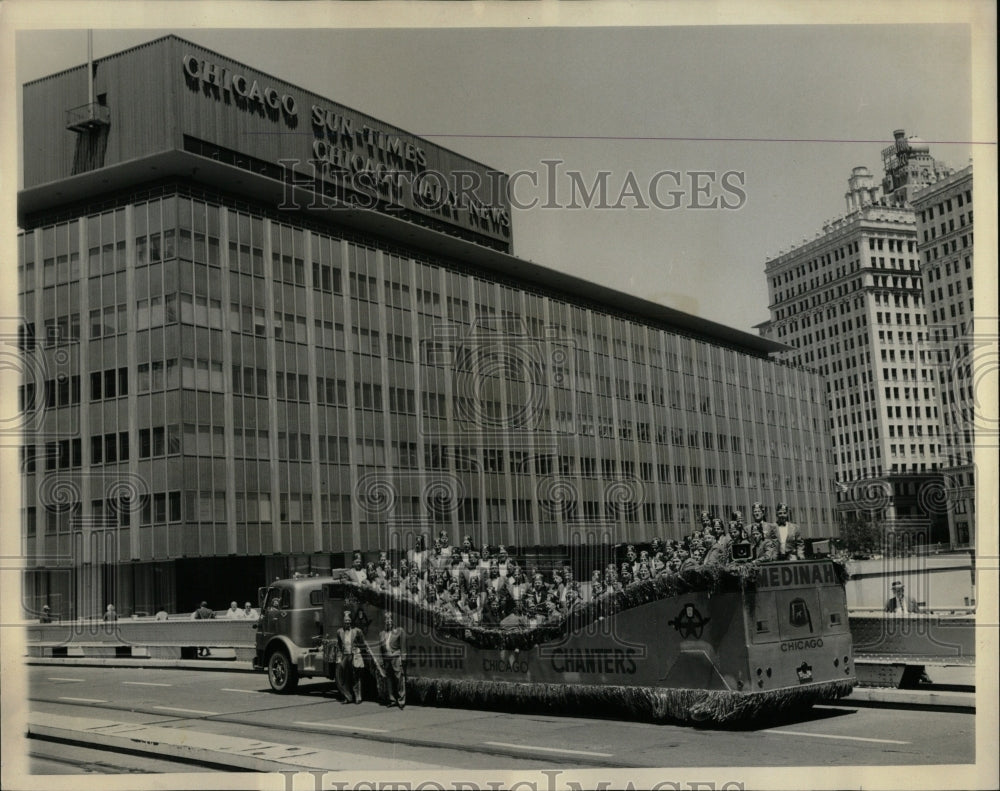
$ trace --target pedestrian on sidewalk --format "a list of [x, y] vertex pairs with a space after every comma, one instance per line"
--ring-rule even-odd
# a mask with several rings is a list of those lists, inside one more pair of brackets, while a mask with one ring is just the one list
[[899, 580], [892, 582], [891, 589], [891, 596], [888, 600], [885, 606], [885, 611], [898, 614], [911, 614], [919, 612], [919, 606], [915, 599], [906, 595], [904, 584]]
[[[192, 615], [192, 619], [201, 620], [215, 619], [215, 612], [209, 608], [206, 601], [202, 601], [198, 609], [196, 609]], [[211, 656], [211, 650], [207, 647], [198, 647], [198, 657], [207, 657]]]

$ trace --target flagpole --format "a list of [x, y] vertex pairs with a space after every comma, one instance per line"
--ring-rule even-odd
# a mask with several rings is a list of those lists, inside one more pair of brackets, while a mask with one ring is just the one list
[[94, 118], [94, 104], [95, 100], [94, 91], [93, 51], [92, 40], [92, 29], [88, 29], [87, 34], [87, 65], [88, 87], [88, 101], [90, 117]]

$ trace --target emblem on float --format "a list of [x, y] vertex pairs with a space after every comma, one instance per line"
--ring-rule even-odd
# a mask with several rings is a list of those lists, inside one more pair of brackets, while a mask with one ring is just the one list
[[705, 626], [711, 619], [702, 616], [698, 609], [691, 603], [687, 603], [673, 620], [667, 622], [669, 625], [673, 626], [680, 635], [682, 639], [700, 639]]
[[789, 621], [792, 626], [799, 627], [808, 626], [810, 633], [813, 631], [811, 620], [811, 615], [804, 599], [800, 598], [795, 598], [789, 604]]

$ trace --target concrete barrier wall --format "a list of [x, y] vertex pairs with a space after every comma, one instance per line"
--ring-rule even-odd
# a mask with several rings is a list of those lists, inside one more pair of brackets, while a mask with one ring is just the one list
[[54, 647], [76, 644], [132, 646], [198, 646], [228, 648], [253, 647], [255, 639], [254, 620], [179, 620], [157, 621], [150, 619], [124, 619], [116, 622], [90, 621], [78, 621], [48, 624], [33, 624], [26, 627], [26, 640], [31, 645]]
[[[155, 621], [151, 620], [124, 620], [113, 623], [83, 621], [54, 624], [30, 624], [25, 627], [29, 656], [122, 656], [163, 658], [180, 657], [183, 648], [202, 647], [235, 651], [237, 659], [248, 660], [253, 656], [255, 638], [254, 621], [196, 620]], [[866, 615], [851, 615], [850, 625], [856, 657], [937, 661], [947, 664], [973, 664], [975, 656], [975, 617], [949, 617], [933, 615], [898, 616], [870, 610]]]
[[890, 588], [892, 582], [898, 580], [906, 586], [906, 594], [929, 609], [944, 610], [975, 606], [972, 556], [966, 553], [884, 558], [848, 562], [851, 577], [846, 586], [848, 610], [865, 609], [882, 610], [891, 595]]
[[922, 662], [937, 664], [972, 665], [975, 661], [975, 621], [973, 617], [955, 618], [926, 615], [906, 616], [896, 616], [882, 614], [874, 616], [851, 616], [849, 620], [856, 659], [904, 659], [911, 663]]

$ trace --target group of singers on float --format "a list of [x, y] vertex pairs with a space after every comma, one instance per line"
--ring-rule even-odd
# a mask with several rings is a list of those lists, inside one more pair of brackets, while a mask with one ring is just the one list
[[392, 565], [386, 552], [380, 552], [378, 561], [364, 563], [360, 552], [356, 552], [348, 576], [354, 581], [439, 612], [444, 619], [476, 624], [528, 625], [566, 616], [590, 602], [620, 592], [635, 583], [712, 564], [726, 565], [735, 561], [802, 559], [805, 545], [797, 527], [788, 521], [788, 507], [779, 502], [774, 523], [764, 521], [765, 509], [761, 503], [753, 503], [751, 524], [746, 526], [738, 512], [727, 525], [707, 512], [701, 512], [701, 527], [680, 540], [654, 538], [646, 544], [628, 546], [623, 560], [592, 572], [589, 582], [580, 583], [571, 565], [555, 566], [547, 577], [531, 567], [527, 570], [501, 546], [485, 546], [478, 550], [468, 535], [460, 546], [451, 546], [444, 530], [427, 551], [425, 536], [417, 537], [415, 545], [397, 565]]

